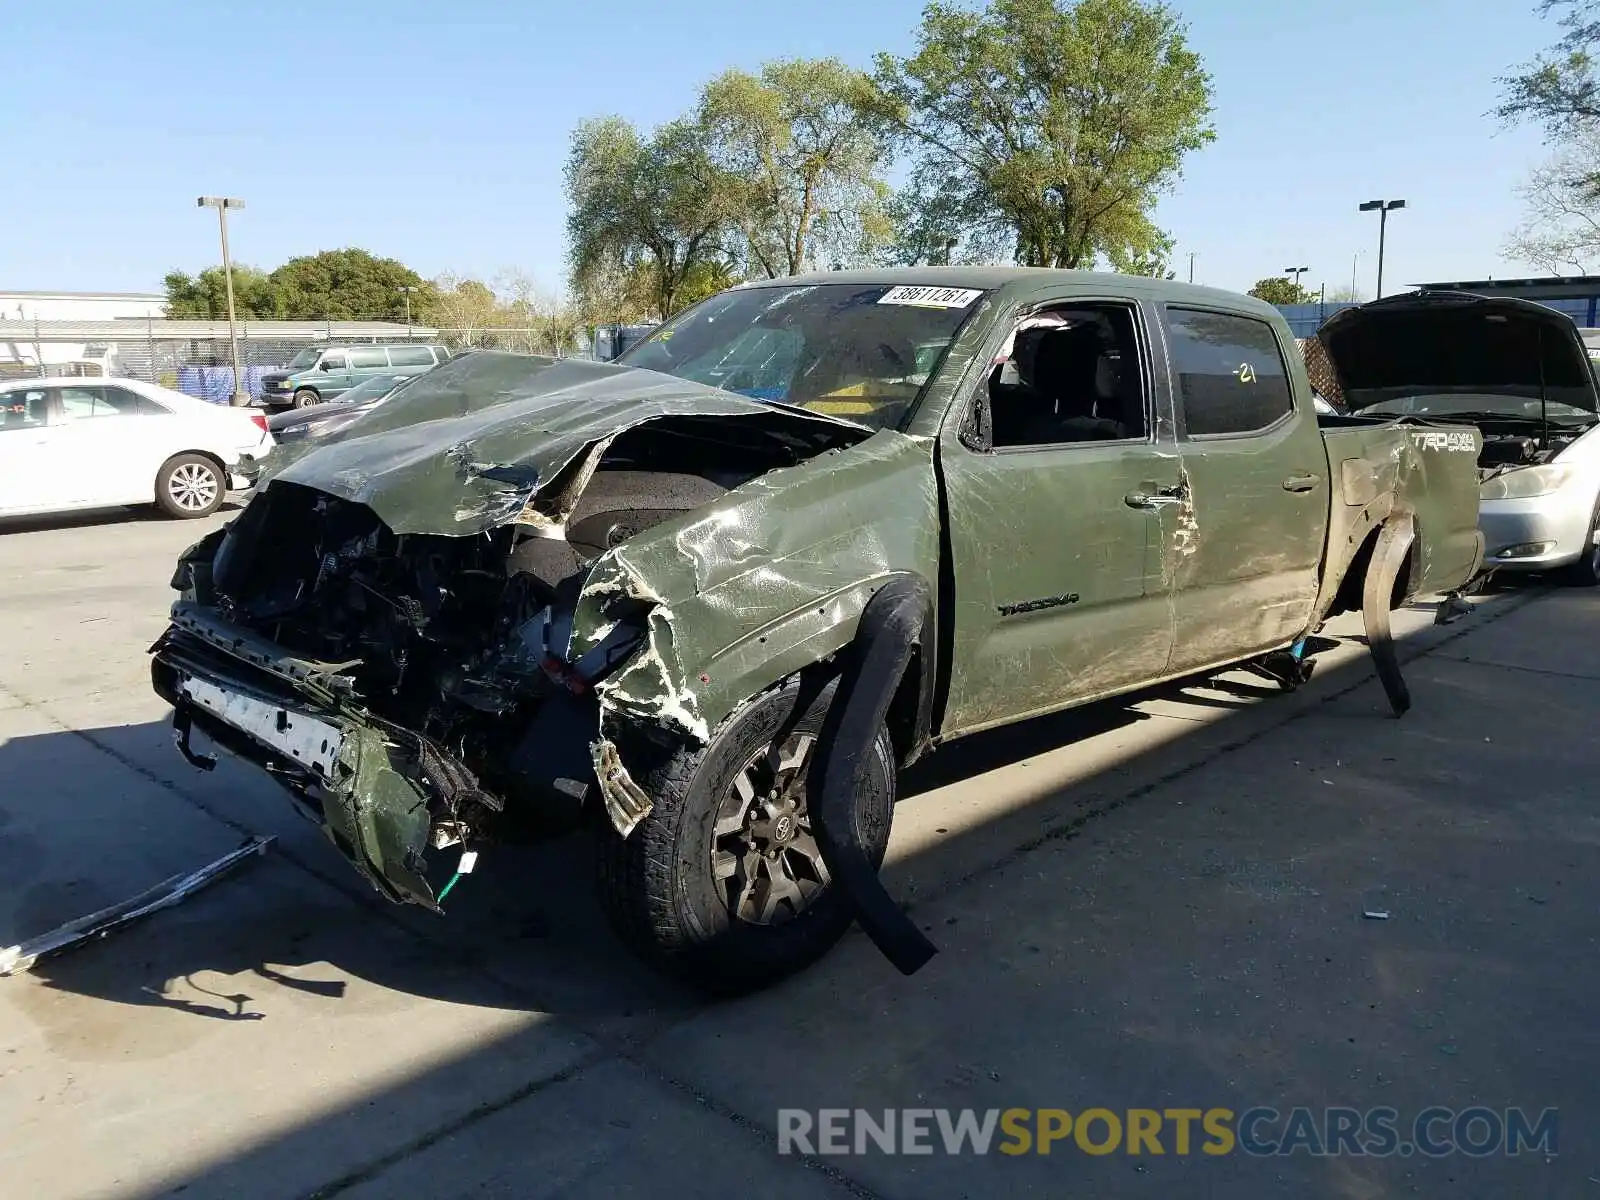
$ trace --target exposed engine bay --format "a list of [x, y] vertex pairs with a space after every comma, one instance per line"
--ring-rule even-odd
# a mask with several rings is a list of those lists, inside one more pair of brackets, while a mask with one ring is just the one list
[[[727, 471], [714, 478], [684, 473], [598, 470], [573, 514], [566, 539], [548, 529], [508, 525], [464, 539], [426, 534], [395, 535], [366, 507], [291, 483], [277, 483], [230, 528], [213, 562], [211, 584], [218, 611], [299, 657], [336, 665], [351, 683], [351, 696], [387, 719], [445, 741], [472, 712], [504, 716], [524, 701], [536, 681], [554, 671], [552, 628], [569, 616], [584, 571], [600, 554], [648, 528], [711, 502], [744, 479]], [[627, 653], [621, 643], [609, 657]]]
[[1481, 478], [1487, 478], [1506, 469], [1542, 464], [1552, 460], [1585, 433], [1592, 425], [1552, 424], [1548, 431], [1541, 430], [1529, 431], [1527, 422], [1519, 421], [1512, 425], [1499, 424], [1491, 419], [1479, 419], [1476, 423], [1484, 438], [1478, 462]]

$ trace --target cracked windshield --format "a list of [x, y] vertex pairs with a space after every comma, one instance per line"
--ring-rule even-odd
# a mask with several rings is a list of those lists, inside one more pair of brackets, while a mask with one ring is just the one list
[[843, 418], [877, 429], [897, 427], [911, 411], [946, 350], [983, 294], [978, 289], [831, 284], [737, 289], [713, 297], [657, 331], [618, 361], [757, 398]]

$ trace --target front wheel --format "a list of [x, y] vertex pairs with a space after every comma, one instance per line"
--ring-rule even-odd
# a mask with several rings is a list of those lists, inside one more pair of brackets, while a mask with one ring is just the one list
[[[769, 986], [813, 963], [838, 941], [854, 919], [849, 901], [832, 880], [817, 843], [809, 801], [821, 791], [823, 748], [818, 738], [836, 685], [831, 684], [800, 714], [801, 688], [793, 683], [760, 696], [733, 717], [703, 750], [680, 750], [635, 780], [653, 800], [652, 810], [625, 840], [608, 827], [599, 832], [598, 875], [602, 903], [621, 938], [650, 963], [703, 991], [726, 996]], [[887, 730], [880, 727], [856, 799], [855, 828], [875, 867], [881, 865], [892, 821], [896, 760]]]
[[205, 517], [216, 511], [225, 498], [227, 481], [222, 469], [215, 461], [199, 454], [179, 454], [164, 463], [157, 475], [155, 495], [157, 506], [168, 516], [185, 519]]
[[292, 398], [292, 407], [296, 409], [305, 409], [316, 405], [322, 401], [320, 395], [313, 389], [306, 388], [295, 391]]
[[1579, 558], [1563, 570], [1562, 577], [1565, 582], [1573, 586], [1594, 587], [1600, 584], [1600, 503], [1598, 503], [1591, 521], [1588, 542]]

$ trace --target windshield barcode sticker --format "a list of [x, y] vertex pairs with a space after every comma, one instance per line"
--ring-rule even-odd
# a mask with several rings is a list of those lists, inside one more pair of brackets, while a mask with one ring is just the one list
[[891, 288], [877, 303], [943, 308], [965, 308], [982, 294], [982, 290], [974, 289], [921, 286], [897, 286]]

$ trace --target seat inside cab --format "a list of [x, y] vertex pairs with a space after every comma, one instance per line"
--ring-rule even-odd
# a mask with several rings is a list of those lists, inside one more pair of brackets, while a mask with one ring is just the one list
[[1045, 313], [1020, 324], [1002, 361], [991, 371], [988, 389], [994, 447], [1048, 445], [1073, 442], [1142, 439], [1146, 434], [1145, 403], [1131, 311], [1114, 306]]

